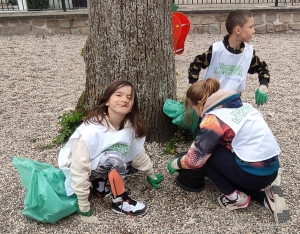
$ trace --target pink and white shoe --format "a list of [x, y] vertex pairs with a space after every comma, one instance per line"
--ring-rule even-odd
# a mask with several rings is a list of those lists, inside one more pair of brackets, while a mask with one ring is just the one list
[[224, 194], [222, 195], [217, 199], [220, 206], [225, 209], [232, 210], [243, 208], [247, 207], [250, 201], [250, 199], [251, 197], [242, 192], [238, 191], [236, 191], [238, 195], [237, 199], [235, 200], [229, 200]]

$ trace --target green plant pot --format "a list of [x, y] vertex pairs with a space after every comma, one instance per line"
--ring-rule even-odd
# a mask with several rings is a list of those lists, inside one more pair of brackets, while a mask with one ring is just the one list
[[[179, 186], [182, 189], [189, 192], [198, 192], [202, 191], [205, 187], [205, 175], [204, 171], [201, 167], [200, 169], [194, 169], [196, 170], [190, 169], [182, 169], [178, 170], [178, 174], [176, 178], [175, 179], [175, 184]], [[177, 158], [186, 154], [188, 152], [180, 152], [182, 153], [178, 153], [175, 157]]]

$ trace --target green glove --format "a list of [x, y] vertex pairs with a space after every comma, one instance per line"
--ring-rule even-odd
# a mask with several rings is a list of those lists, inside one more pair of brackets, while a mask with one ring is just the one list
[[86, 212], [82, 212], [79, 207], [77, 210], [77, 214], [78, 213], [83, 216], [87, 216], [87, 217], [91, 216], [92, 212], [91, 208], [90, 210]]
[[261, 105], [267, 102], [268, 98], [267, 87], [266, 85], [260, 85], [257, 89], [255, 93], [256, 104]]
[[161, 174], [155, 174], [154, 178], [153, 176], [147, 176], [147, 179], [151, 186], [155, 188], [155, 189], [159, 189], [160, 188], [159, 184], [163, 179], [163, 175]]
[[173, 159], [169, 162], [167, 168], [168, 166], [168, 170], [171, 175], [180, 169], [178, 166], [177, 161], [178, 163], [178, 159], [176, 158], [177, 159]]

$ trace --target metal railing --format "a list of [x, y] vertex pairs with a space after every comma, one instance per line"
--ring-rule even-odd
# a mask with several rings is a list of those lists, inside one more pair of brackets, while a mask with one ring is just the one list
[[269, 3], [273, 3], [275, 4], [276, 2], [283, 3], [291, 3], [295, 1], [296, 0], [173, 0], [173, 3], [177, 5], [189, 5], [196, 4], [194, 5], [205, 4], [252, 4]]
[[0, 0], [0, 10], [4, 11], [9, 10], [19, 10], [17, 0]]
[[[63, 10], [63, 11], [81, 8], [87, 8], [87, 0], [0, 0], [0, 11], [10, 11], [27, 10], [31, 11], [54, 10]], [[299, 2], [300, 0], [172, 0], [172, 3], [179, 5], [185, 5], [216, 4], [260, 4], [273, 3], [276, 7], [280, 3], [292, 3]]]
[[63, 11], [82, 8], [86, 8], [87, 6], [87, 0], [0, 0], [0, 11], [13, 11], [24, 10], [33, 11], [54, 10], [65, 10]]

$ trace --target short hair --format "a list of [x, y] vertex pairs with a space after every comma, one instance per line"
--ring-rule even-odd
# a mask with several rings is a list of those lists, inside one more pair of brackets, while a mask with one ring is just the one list
[[235, 10], [231, 12], [230, 12], [227, 17], [225, 25], [228, 33], [229, 35], [233, 33], [233, 29], [237, 26], [243, 27], [246, 23], [247, 23], [248, 19], [253, 17], [253, 14], [248, 10]]

